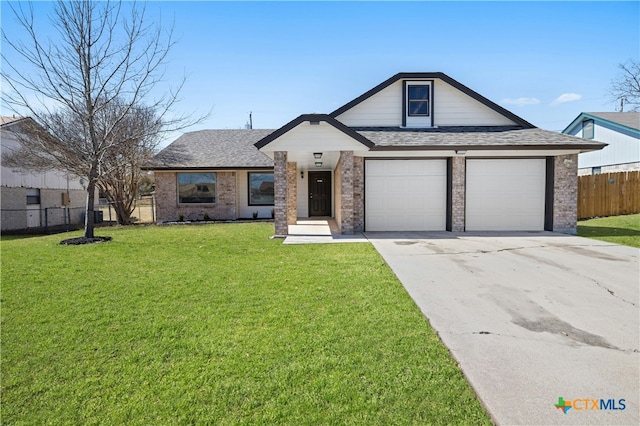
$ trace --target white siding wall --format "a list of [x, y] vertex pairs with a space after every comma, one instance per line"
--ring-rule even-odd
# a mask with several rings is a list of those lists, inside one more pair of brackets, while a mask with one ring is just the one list
[[360, 126], [364, 127], [368, 126], [397, 127], [401, 126], [402, 122], [402, 81], [397, 81], [349, 110], [340, 115], [336, 118], [347, 126]]
[[[265, 147], [271, 152], [278, 151], [288, 151], [289, 153], [302, 152], [320, 152], [350, 150], [362, 150], [367, 148], [362, 144], [326, 122], [321, 122], [316, 125], [312, 125], [308, 122], [304, 122], [299, 125], [278, 138]], [[289, 161], [295, 161], [290, 158]]]
[[[1, 182], [2, 186], [17, 188], [18, 187], [46, 189], [75, 190], [83, 190], [80, 179], [71, 175], [67, 181], [67, 174], [59, 171], [39, 172], [29, 172], [13, 169], [2, 165], [1, 170]], [[11, 133], [3, 130], [0, 136], [1, 144], [1, 153], [3, 154], [11, 152], [20, 146]]]
[[[601, 126], [596, 122], [594, 128], [594, 140], [610, 144], [603, 149], [579, 155], [579, 168], [603, 166], [630, 163], [640, 162], [640, 139], [620, 133], [614, 130]], [[578, 131], [573, 134], [577, 136], [582, 136], [581, 126], [578, 126]]]
[[[515, 123], [497, 112], [446, 83], [437, 79], [434, 82], [433, 94], [434, 120], [434, 126], [502, 125], [511, 125]], [[348, 126], [363, 127], [370, 126], [397, 127], [402, 125], [402, 91], [403, 85], [402, 81], [397, 81], [349, 110], [335, 118]]]
[[300, 169], [297, 172], [297, 216], [303, 218], [309, 217], [308, 210], [308, 171], [304, 169], [304, 179], [301, 179], [300, 174]]
[[446, 83], [440, 80], [435, 80], [434, 97], [434, 126], [459, 126], [482, 125], [513, 125], [515, 123], [497, 112]]
[[[236, 188], [238, 211], [238, 218], [247, 219], [252, 218], [253, 212], [258, 211], [258, 218], [271, 218], [271, 211], [275, 206], [249, 206], [248, 185], [248, 171], [240, 170], [236, 172], [237, 180], [237, 188]], [[272, 172], [271, 170], [267, 170], [264, 172]]]

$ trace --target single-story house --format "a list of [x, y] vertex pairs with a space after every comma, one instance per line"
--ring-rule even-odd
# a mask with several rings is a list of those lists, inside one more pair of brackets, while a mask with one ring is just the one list
[[[211, 218], [241, 218], [256, 210], [264, 218], [266, 209], [275, 213], [275, 235], [287, 235], [289, 225], [304, 217], [333, 217], [343, 234], [366, 231], [457, 231], [510, 230], [530, 231], [549, 230], [571, 233], [576, 231], [577, 163], [579, 153], [602, 149], [606, 144], [540, 129], [444, 74], [436, 73], [399, 73], [329, 114], [304, 114], [276, 130], [216, 130], [187, 133], [158, 154], [149, 168], [156, 172], [158, 221], [207, 215]], [[190, 198], [193, 184], [205, 186], [211, 194]], [[273, 201], [270, 193], [261, 193], [262, 182], [268, 181], [273, 172]]]
[[623, 171], [640, 170], [640, 112], [633, 111], [631, 112], [584, 112], [580, 114], [564, 129], [562, 133], [579, 137], [588, 140], [603, 142], [609, 144], [604, 149], [580, 154], [578, 160], [578, 174], [583, 175]]
[[[18, 169], [7, 166], [3, 158], [1, 168], [1, 186], [0, 190], [1, 208], [1, 232], [7, 232], [71, 224], [78, 225], [83, 224], [87, 193], [82, 184], [81, 179], [63, 170], [51, 170], [47, 171]], [[22, 138], [29, 136], [29, 127], [37, 125], [33, 119], [26, 117], [16, 117], [2, 116], [0, 120], [0, 139], [2, 155], [9, 155], [20, 148]]]

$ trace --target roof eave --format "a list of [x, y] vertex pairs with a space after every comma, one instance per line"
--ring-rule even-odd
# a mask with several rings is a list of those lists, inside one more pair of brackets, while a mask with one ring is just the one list
[[569, 125], [561, 132], [564, 133], [575, 128], [579, 124], [586, 119], [589, 119], [603, 123], [607, 123], [611, 127], [635, 134], [640, 136], [640, 129], [635, 128], [613, 121], [599, 116], [584, 112], [581, 112]]
[[274, 168], [273, 164], [270, 166], [205, 166], [145, 166], [141, 167], [142, 170], [153, 171], [190, 171], [197, 170], [195, 171], [210, 170], [269, 170]]
[[553, 145], [543, 144], [519, 145], [464, 145], [403, 145], [399, 146], [383, 145], [379, 145], [371, 148], [371, 151], [434, 151], [451, 150], [462, 151], [503, 150], [580, 150], [581, 152], [601, 150], [608, 144], [601, 144], [557, 144]]

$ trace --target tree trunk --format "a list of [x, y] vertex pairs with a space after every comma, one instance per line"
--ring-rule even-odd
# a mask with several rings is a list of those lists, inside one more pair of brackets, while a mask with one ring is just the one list
[[89, 181], [87, 188], [87, 199], [85, 215], [85, 225], [84, 238], [94, 238], [94, 214], [95, 192], [95, 182]]
[[119, 225], [127, 225], [131, 224], [131, 216], [132, 210], [121, 201], [116, 201], [113, 205], [116, 215], [117, 220]]

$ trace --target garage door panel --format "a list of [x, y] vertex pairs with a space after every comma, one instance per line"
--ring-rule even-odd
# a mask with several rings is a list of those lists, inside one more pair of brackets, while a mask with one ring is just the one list
[[466, 171], [466, 229], [471, 231], [478, 230], [544, 230], [545, 182], [545, 159], [468, 159]]
[[444, 230], [446, 226], [446, 160], [367, 160], [366, 164], [365, 207], [366, 214], [365, 223], [366, 231], [399, 231]]

